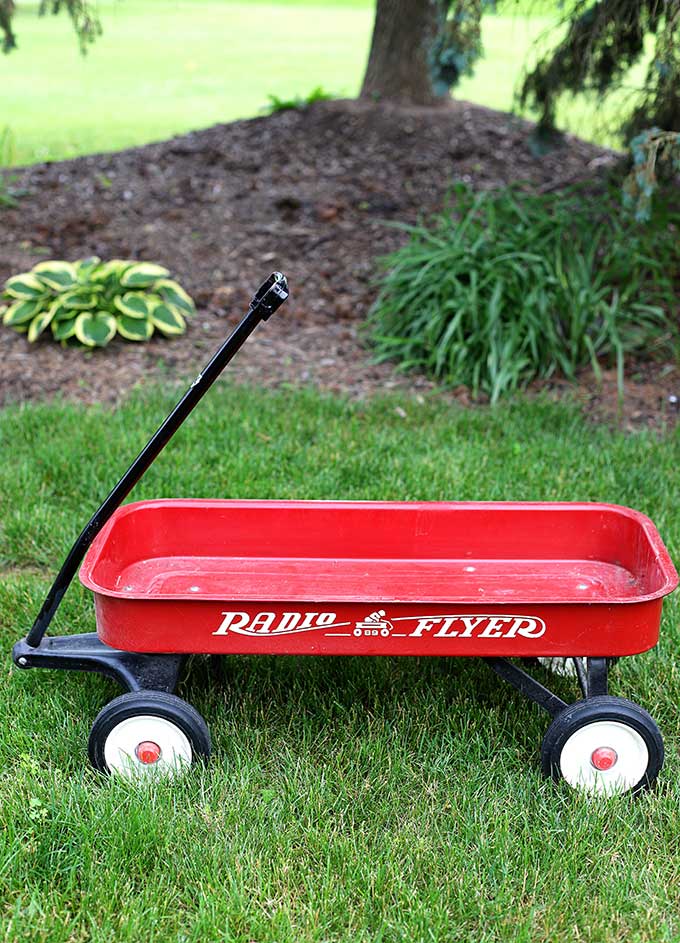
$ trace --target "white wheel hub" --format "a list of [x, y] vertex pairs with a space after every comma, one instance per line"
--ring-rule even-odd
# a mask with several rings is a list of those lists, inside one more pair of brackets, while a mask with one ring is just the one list
[[193, 754], [189, 739], [179, 727], [166, 718], [152, 715], [138, 715], [125, 719], [115, 726], [107, 736], [104, 746], [104, 758], [107, 766], [111, 772], [133, 779], [165, 777], [173, 776], [185, 770], [191, 765]]
[[644, 776], [649, 764], [649, 752], [645, 741], [639, 732], [627, 724], [611, 720], [590, 722], [574, 732], [566, 741], [560, 753], [560, 767], [563, 778], [572, 787], [592, 794], [609, 795], [625, 792], [635, 786]]

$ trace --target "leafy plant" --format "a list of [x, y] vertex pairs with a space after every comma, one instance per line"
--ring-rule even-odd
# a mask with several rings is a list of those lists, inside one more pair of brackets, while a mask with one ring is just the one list
[[644, 222], [650, 220], [653, 196], [658, 188], [660, 179], [670, 179], [680, 172], [680, 132], [664, 131], [657, 128], [650, 128], [633, 138], [630, 144], [633, 161], [633, 167], [624, 183], [624, 205], [634, 210], [637, 221]]
[[103, 263], [97, 256], [73, 262], [55, 260], [39, 262], [31, 271], [10, 277], [5, 284], [4, 297], [10, 304], [0, 309], [5, 324], [27, 334], [28, 340], [33, 343], [49, 327], [55, 340], [64, 342], [73, 340], [87, 347], [105, 346], [118, 334], [129, 341], [147, 341], [157, 329], [161, 334], [172, 336], [184, 333], [186, 326], [185, 318], [195, 311], [194, 302], [178, 283], [170, 279], [168, 270], [154, 263], [114, 259]]
[[[586, 94], [596, 96], [598, 103], [616, 91], [626, 91], [625, 102], [617, 108], [620, 128], [625, 136], [629, 137], [652, 125], [677, 130], [680, 117], [680, 98], [677, 92], [680, 75], [680, 0], [570, 0], [557, 5], [559, 22], [546, 33], [550, 47], [524, 75], [519, 90], [519, 106], [538, 110], [540, 126], [554, 129], [559, 101], [569, 95]], [[645, 75], [637, 90], [628, 89], [631, 69], [644, 64]], [[503, 7], [511, 7], [526, 0], [505, 0]]]
[[[88, 48], [103, 31], [99, 19], [95, 3], [85, 0], [39, 0], [38, 11], [41, 16], [49, 13], [58, 14], [64, 7], [70, 18], [77, 37], [81, 53], [85, 54]], [[16, 37], [13, 31], [13, 17], [16, 11], [15, 0], [0, 0], [0, 48], [3, 52], [8, 53], [17, 46]]]
[[274, 94], [268, 94], [269, 104], [262, 109], [268, 114], [272, 114], [288, 110], [303, 110], [316, 102], [334, 99], [334, 95], [325, 91], [321, 86], [317, 86], [308, 95], [303, 97], [299, 96], [289, 99], [284, 99]]
[[426, 224], [407, 227], [408, 243], [384, 260], [385, 274], [379, 296], [368, 318], [379, 360], [396, 359], [404, 369], [422, 369], [450, 384], [467, 384], [476, 395], [484, 391], [494, 402], [504, 393], [558, 372], [573, 379], [578, 369], [590, 363], [599, 376], [601, 359], [616, 362], [621, 392], [625, 356], [635, 351], [648, 356], [672, 350], [678, 338], [678, 306], [672, 285], [680, 267], [680, 244], [677, 239], [678, 217], [657, 216], [652, 226], [640, 227], [619, 217], [615, 196], [594, 198], [575, 188], [559, 194], [531, 195], [514, 188], [476, 194], [464, 186], [455, 190], [455, 205]]
[[439, 11], [439, 27], [429, 52], [429, 63], [434, 92], [439, 95], [447, 95], [458, 83], [462, 77], [472, 75], [477, 61], [483, 54], [481, 27], [482, 17], [486, 7], [493, 10], [495, 6], [495, 0], [440, 0]]

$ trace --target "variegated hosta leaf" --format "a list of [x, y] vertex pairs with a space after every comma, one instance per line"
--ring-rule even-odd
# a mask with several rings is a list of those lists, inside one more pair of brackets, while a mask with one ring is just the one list
[[112, 259], [103, 263], [97, 256], [72, 262], [58, 260], [45, 261], [37, 264], [32, 271], [15, 276], [6, 282], [6, 295], [10, 301], [9, 307], [0, 303], [0, 319], [17, 331], [28, 332], [30, 340], [35, 340], [51, 322], [52, 337], [61, 341], [73, 336], [89, 347], [105, 345], [118, 331], [125, 339], [139, 341], [148, 340], [156, 329], [169, 336], [182, 334], [186, 328], [185, 317], [195, 312], [194, 302], [181, 286], [169, 277], [168, 269], [154, 263], [120, 259]]
[[5, 282], [5, 291], [9, 296], [19, 299], [34, 299], [44, 295], [47, 293], [45, 285], [32, 273], [24, 273], [19, 275], [11, 277]]
[[54, 315], [51, 308], [46, 311], [44, 311], [39, 314], [32, 320], [28, 329], [28, 341], [32, 343], [38, 338], [50, 323]]
[[185, 331], [186, 323], [181, 313], [175, 308], [164, 303], [159, 303], [152, 308], [151, 315], [151, 319], [155, 327], [163, 333], [167, 335], [176, 335], [181, 334]]
[[177, 282], [167, 279], [163, 279], [155, 283], [154, 290], [161, 298], [164, 302], [190, 314], [194, 313], [195, 307], [193, 300], [188, 294]]
[[75, 318], [77, 311], [66, 307], [63, 298], [58, 298], [52, 303], [51, 308], [53, 312], [53, 320], [55, 321], [70, 320]]
[[168, 270], [161, 266], [154, 263], [146, 262], [139, 262], [132, 265], [123, 272], [120, 281], [122, 286], [130, 288], [136, 288], [151, 287], [157, 280], [162, 279], [170, 274]]
[[72, 317], [67, 320], [56, 320], [56, 318], [52, 320], [51, 325], [52, 333], [55, 340], [62, 341], [74, 336], [75, 332], [75, 327], [78, 315], [77, 317]]
[[101, 263], [101, 259], [96, 256], [92, 256], [85, 259], [79, 260], [74, 263], [78, 278], [78, 281], [83, 284], [89, 281], [94, 271]]
[[69, 289], [77, 282], [78, 274], [75, 266], [68, 262], [64, 261], [45, 261], [39, 263], [33, 267], [32, 273], [52, 291], [59, 292]]
[[75, 335], [80, 342], [91, 347], [104, 346], [112, 339], [116, 332], [116, 320], [114, 316], [106, 312], [99, 311], [93, 312], [88, 311], [82, 313], [76, 318], [75, 327]]
[[64, 294], [61, 298], [62, 305], [66, 308], [72, 310], [88, 310], [97, 306], [99, 296], [88, 287], [84, 287], [75, 289]]
[[3, 317], [3, 323], [13, 327], [29, 322], [39, 313], [44, 306], [45, 302], [41, 297], [36, 299], [17, 301], [6, 310]]
[[114, 306], [124, 315], [130, 318], [134, 318], [147, 319], [149, 315], [149, 306], [145, 297], [141, 292], [127, 292], [123, 295], [114, 297]]
[[155, 327], [149, 319], [132, 318], [122, 314], [116, 317], [119, 334], [126, 339], [132, 341], [147, 341], [152, 335]]
[[125, 270], [133, 264], [130, 260], [112, 259], [103, 263], [94, 270], [91, 276], [92, 281], [100, 282], [105, 281], [111, 277], [115, 277], [118, 281]]

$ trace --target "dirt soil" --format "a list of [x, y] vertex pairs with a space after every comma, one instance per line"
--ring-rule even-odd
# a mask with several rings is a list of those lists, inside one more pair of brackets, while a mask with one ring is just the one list
[[[452, 184], [461, 180], [477, 187], [492, 187], [520, 180], [542, 192], [597, 175], [612, 165], [616, 155], [575, 138], [567, 138], [564, 147], [537, 160], [529, 150], [527, 122], [461, 101], [448, 109], [395, 109], [350, 101], [320, 102], [302, 112], [292, 111], [219, 126], [141, 148], [26, 168], [12, 184], [26, 191], [16, 208], [0, 210], [0, 282], [45, 258], [124, 257], [152, 260], [165, 264], [195, 298], [199, 309], [185, 337], [136, 345], [117, 339], [108, 348], [85, 354], [41, 338], [34, 346], [12, 330], [0, 329], [0, 404], [59, 395], [82, 401], [115, 401], [141, 381], [184, 377], [195, 373], [243, 313], [253, 291], [274, 268], [287, 274], [292, 292], [291, 301], [248, 343], [229, 371], [231, 379], [264, 385], [305, 384], [360, 397], [397, 387], [422, 394], [435, 388], [424, 376], [398, 374], [390, 365], [374, 365], [361, 336], [362, 321], [375, 295], [375, 259], [397, 247], [406, 236], [386, 222], [410, 222], [441, 207]], [[665, 425], [675, 417], [680, 381], [676, 368], [644, 366], [628, 381], [623, 416], [619, 412], [614, 377], [607, 375], [601, 387], [586, 375], [576, 390], [589, 416], [625, 426]], [[559, 382], [549, 385], [555, 396], [572, 387]], [[469, 402], [465, 389], [449, 394]]]

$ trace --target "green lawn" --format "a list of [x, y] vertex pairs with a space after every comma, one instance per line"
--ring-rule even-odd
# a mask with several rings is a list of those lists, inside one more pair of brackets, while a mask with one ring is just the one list
[[67, 16], [38, 18], [35, 9], [21, 4], [16, 26], [21, 48], [10, 56], [0, 58], [0, 84], [4, 101], [0, 121], [11, 128], [16, 143], [16, 162], [61, 158], [95, 151], [119, 149], [236, 118], [257, 114], [271, 92], [283, 97], [308, 93], [317, 85], [346, 96], [355, 94], [370, 40], [371, 12], [368, 4], [339, 0], [331, 4], [304, 2], [231, 2], [227, 0], [103, 0], [98, 6], [106, 31], [84, 59], [80, 56]]
[[[175, 397], [146, 392], [113, 411], [55, 404], [10, 408], [0, 413], [0, 625], [6, 677], [0, 689], [0, 899], [6, 940], [265, 943], [379, 941], [663, 943], [680, 940], [680, 816], [678, 704], [680, 697], [678, 597], [666, 603], [661, 643], [655, 651], [618, 664], [611, 688], [647, 706], [665, 732], [668, 760], [657, 791], [636, 800], [587, 801], [540, 778], [537, 749], [548, 722], [537, 709], [501, 686], [479, 662], [441, 659], [360, 659], [228, 658], [219, 683], [205, 660], [195, 659], [179, 693], [195, 704], [211, 726], [215, 751], [210, 766], [174, 786], [139, 789], [99, 779], [87, 766], [85, 747], [91, 720], [117, 688], [96, 676], [11, 671], [9, 649], [29, 625], [54, 571], [80, 526]], [[306, 392], [257, 393], [223, 385], [214, 391], [132, 496], [173, 495], [267, 497], [424, 499], [598, 499], [632, 505], [653, 516], [676, 560], [680, 552], [680, 515], [676, 491], [680, 434], [623, 436], [587, 426], [572, 407], [536, 402], [468, 411], [435, 399], [421, 404], [401, 396], [356, 405]], [[78, 585], [68, 595], [58, 623], [61, 630], [92, 630], [92, 601]]]
[[[0, 131], [9, 127], [14, 145], [0, 154], [0, 162], [26, 163], [132, 146], [220, 122], [257, 114], [272, 92], [283, 98], [308, 94], [316, 85], [343, 97], [354, 96], [359, 88], [370, 41], [373, 5], [369, 0], [251, 0], [244, 2], [217, 0], [103, 0], [98, 4], [105, 32], [85, 58], [80, 56], [67, 16], [37, 18], [37, 6], [21, 1], [15, 24], [21, 47], [9, 56], [0, 56]], [[510, 109], [519, 70], [532, 41], [551, 24], [544, 14], [529, 17], [487, 16], [484, 26], [485, 59], [478, 64], [476, 75], [462, 83], [455, 94], [494, 108]], [[582, 135], [604, 138], [600, 125], [616, 114], [617, 103], [610, 104], [595, 118], [593, 109], [571, 103], [563, 112], [571, 127]]]

